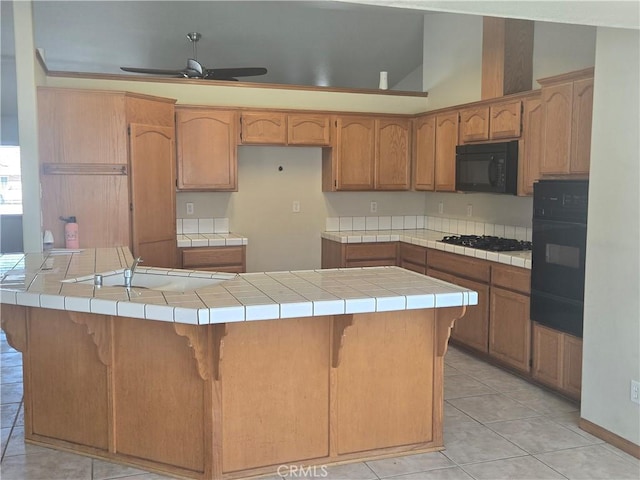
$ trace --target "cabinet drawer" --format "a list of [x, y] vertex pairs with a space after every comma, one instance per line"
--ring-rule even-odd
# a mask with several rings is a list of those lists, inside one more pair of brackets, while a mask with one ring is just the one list
[[371, 243], [351, 244], [347, 245], [346, 252], [346, 261], [359, 260], [380, 260], [393, 259], [395, 265], [395, 260], [397, 256], [397, 242], [385, 242], [381, 243]]
[[207, 267], [220, 269], [217, 266], [244, 265], [245, 248], [242, 246], [231, 246], [229, 247], [212, 247], [188, 248], [182, 250], [182, 262], [183, 268], [190, 268]]
[[530, 270], [518, 267], [497, 265], [492, 267], [491, 281], [492, 285], [499, 286], [511, 290], [528, 294], [530, 293]]
[[363, 267], [367, 267], [390, 266], [395, 266], [396, 264], [395, 259], [373, 259], [369, 260], [351, 260], [346, 262], [346, 268]]
[[428, 267], [447, 272], [463, 277], [477, 280], [488, 283], [490, 279], [490, 264], [486, 261], [462, 255], [455, 254], [432, 249], [429, 249], [427, 255], [427, 263]]
[[426, 248], [419, 246], [406, 243], [400, 243], [400, 258], [402, 262], [410, 262], [424, 267], [426, 264]]

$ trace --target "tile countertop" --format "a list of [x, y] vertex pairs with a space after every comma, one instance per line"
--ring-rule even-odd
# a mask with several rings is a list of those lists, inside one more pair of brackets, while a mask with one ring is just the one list
[[382, 230], [322, 232], [320, 237], [341, 243], [354, 243], [398, 241], [453, 253], [524, 268], [531, 269], [531, 251], [493, 252], [444, 243], [440, 241], [444, 236], [453, 235], [438, 231], [422, 229], [414, 230]]
[[[87, 249], [74, 253], [55, 254], [45, 253], [0, 255], [0, 303], [11, 304], [193, 324], [207, 324], [285, 318], [447, 307], [477, 304], [478, 296], [474, 291], [396, 267], [382, 267], [253, 273], [240, 274], [220, 284], [184, 293], [120, 287], [98, 287], [77, 283], [64, 283], [60, 281], [106, 272], [121, 271], [134, 260], [127, 247]], [[171, 275], [186, 275], [204, 278], [216, 278], [216, 273], [141, 267], [135, 271]]]
[[202, 247], [217, 247], [247, 245], [249, 240], [241, 235], [230, 233], [190, 233], [186, 234], [177, 234], [177, 245], [179, 248]]

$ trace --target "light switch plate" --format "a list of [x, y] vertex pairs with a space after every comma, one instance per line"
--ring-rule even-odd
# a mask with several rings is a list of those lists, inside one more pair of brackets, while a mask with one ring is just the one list
[[186, 203], [186, 209], [187, 215], [193, 215], [194, 213], [194, 203], [190, 202]]

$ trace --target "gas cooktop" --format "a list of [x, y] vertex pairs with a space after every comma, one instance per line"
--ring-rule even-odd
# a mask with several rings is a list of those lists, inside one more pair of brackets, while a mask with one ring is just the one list
[[522, 241], [514, 239], [510, 239], [493, 236], [460, 235], [460, 236], [455, 235], [453, 236], [445, 236], [441, 241], [446, 243], [483, 250], [494, 251], [520, 251], [532, 249], [532, 242], [528, 241]]

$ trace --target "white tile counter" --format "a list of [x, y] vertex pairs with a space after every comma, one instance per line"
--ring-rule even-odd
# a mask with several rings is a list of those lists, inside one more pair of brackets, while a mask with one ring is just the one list
[[497, 252], [493, 252], [444, 243], [440, 241], [443, 237], [451, 234], [425, 229], [416, 229], [414, 230], [380, 230], [328, 231], [322, 232], [321, 237], [330, 240], [341, 243], [357, 243], [398, 241], [448, 252], [472, 257], [514, 266], [531, 269], [531, 251]]
[[[193, 324], [208, 324], [286, 318], [475, 305], [478, 300], [476, 292], [396, 267], [381, 267], [253, 273], [240, 274], [220, 284], [184, 293], [120, 287], [99, 287], [78, 283], [61, 283], [62, 280], [79, 278], [105, 272], [121, 271], [134, 260], [126, 247], [85, 249], [77, 253], [56, 255], [45, 253], [0, 255], [0, 300], [2, 304], [11, 304]], [[217, 273], [140, 267], [135, 272], [216, 278]]]
[[248, 239], [244, 236], [231, 233], [190, 233], [188, 234], [177, 234], [177, 245], [179, 248], [202, 247], [218, 247], [231, 246], [248, 245]]

